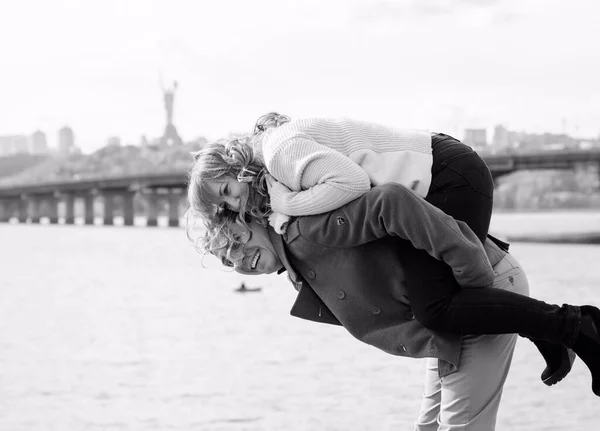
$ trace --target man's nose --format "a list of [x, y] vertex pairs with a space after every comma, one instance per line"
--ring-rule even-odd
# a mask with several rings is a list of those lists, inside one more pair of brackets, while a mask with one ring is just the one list
[[246, 252], [245, 245], [240, 245], [240, 247], [236, 250], [230, 250], [229, 255], [229, 259], [234, 265], [235, 266], [240, 266], [243, 264], [243, 260], [246, 255]]

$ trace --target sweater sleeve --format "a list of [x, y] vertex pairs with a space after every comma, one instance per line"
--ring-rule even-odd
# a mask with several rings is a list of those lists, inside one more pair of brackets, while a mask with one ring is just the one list
[[[415, 248], [423, 250], [438, 260], [443, 261], [451, 267], [455, 278], [462, 287], [484, 287], [493, 283], [495, 275], [483, 245], [466, 223], [457, 220], [427, 202], [411, 190], [398, 184], [389, 183], [374, 188], [362, 198], [356, 200], [337, 211], [332, 212], [320, 222], [313, 223], [317, 218], [304, 218], [303, 223], [303, 234], [310, 232], [311, 241], [327, 246], [346, 247], [355, 247], [386, 236], [394, 236], [410, 241]], [[335, 221], [341, 216], [347, 221], [343, 224]]]
[[344, 154], [320, 144], [306, 136], [300, 136], [287, 139], [275, 146], [264, 149], [265, 165], [270, 174], [285, 187], [273, 187], [270, 194], [271, 206], [274, 211], [293, 216], [321, 214], [338, 208], [361, 196], [370, 190], [370, 180], [366, 172], [357, 164]]

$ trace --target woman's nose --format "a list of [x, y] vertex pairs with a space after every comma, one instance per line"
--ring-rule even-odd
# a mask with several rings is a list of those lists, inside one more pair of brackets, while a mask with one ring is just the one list
[[227, 205], [231, 208], [229, 209], [239, 212], [239, 209], [240, 201], [239, 197], [228, 197], [226, 200]]

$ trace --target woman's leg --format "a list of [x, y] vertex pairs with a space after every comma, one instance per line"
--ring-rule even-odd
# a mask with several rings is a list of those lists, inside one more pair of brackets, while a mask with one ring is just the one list
[[[600, 397], [600, 337], [597, 333], [600, 329], [600, 311], [595, 307], [581, 307], [569, 305], [554, 305], [506, 290], [491, 287], [485, 288], [461, 288], [454, 279], [451, 268], [446, 264], [435, 259], [422, 250], [416, 249], [407, 241], [399, 245], [402, 255], [402, 263], [405, 269], [405, 280], [413, 313], [419, 322], [430, 329], [445, 332], [479, 335], [516, 333], [534, 339], [571, 347], [586, 364], [592, 373], [594, 393]], [[510, 276], [503, 280], [512, 282]]]
[[[493, 179], [487, 166], [477, 153], [469, 147], [450, 136], [442, 134], [432, 136], [433, 163], [432, 170], [432, 182], [426, 200], [433, 205], [439, 208], [456, 219], [466, 222], [482, 242], [485, 242], [489, 227], [493, 208]], [[548, 364], [541, 377], [543, 382], [549, 386], [561, 380], [570, 370], [574, 359], [573, 352], [563, 347], [544, 340], [532, 340]], [[435, 308], [427, 303], [428, 299], [421, 297], [425, 320]], [[417, 265], [414, 269], [417, 273], [424, 270]], [[462, 297], [457, 297], [453, 299], [459, 304]], [[448, 291], [448, 295], [453, 295], [452, 291]], [[490, 301], [498, 300], [490, 297]], [[464, 309], [462, 313], [469, 313]], [[439, 301], [441, 299], [430, 297]]]
[[579, 307], [552, 305], [513, 291], [514, 285], [526, 284], [526, 276], [513, 256], [509, 255], [494, 268], [498, 275], [493, 287], [479, 288], [460, 288], [453, 276], [452, 269], [444, 262], [436, 260], [423, 250], [415, 249], [409, 241], [399, 244], [411, 308], [417, 320], [430, 329], [447, 332], [478, 335], [511, 333], [520, 334], [536, 339], [549, 341], [558, 344], [572, 345], [576, 338], [580, 318]]

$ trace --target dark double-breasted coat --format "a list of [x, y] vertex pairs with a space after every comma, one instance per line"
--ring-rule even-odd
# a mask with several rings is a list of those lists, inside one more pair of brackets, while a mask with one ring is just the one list
[[447, 375], [458, 368], [462, 337], [458, 334], [441, 333], [430, 331], [419, 323], [412, 312], [405, 284], [402, 263], [403, 250], [415, 245], [438, 257], [453, 254], [456, 260], [454, 273], [486, 285], [496, 285], [508, 273], [498, 274], [492, 269], [508, 254], [495, 241], [487, 240], [484, 248], [466, 225], [456, 221], [406, 188], [393, 183], [374, 188], [362, 197], [339, 209], [323, 215], [292, 218], [285, 234], [280, 236], [270, 229], [269, 235], [277, 252], [299, 293], [291, 311], [294, 316], [318, 322], [342, 325], [355, 337], [390, 354], [415, 358], [432, 357], [440, 359], [440, 376]]

